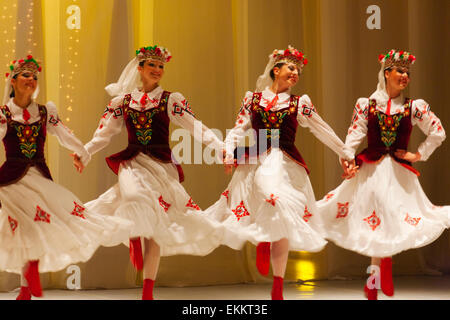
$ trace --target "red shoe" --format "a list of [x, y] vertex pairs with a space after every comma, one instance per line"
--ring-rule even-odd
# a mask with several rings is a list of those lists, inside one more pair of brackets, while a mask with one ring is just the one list
[[273, 279], [273, 284], [271, 293], [272, 299], [273, 300], [284, 300], [283, 295], [283, 279], [282, 277], [274, 276]]
[[141, 242], [140, 238], [136, 238], [138, 239], [130, 239], [129, 244], [129, 249], [130, 259], [133, 265], [138, 271], [143, 269], [143, 260]]
[[381, 289], [383, 293], [387, 296], [393, 296], [394, 294], [394, 289], [392, 275], [392, 259], [390, 258], [382, 258], [381, 260], [380, 267]]
[[27, 269], [24, 274], [25, 278], [26, 279], [28, 283], [29, 289], [32, 295], [36, 297], [42, 297], [42, 291], [39, 274], [38, 267], [39, 260], [35, 260], [33, 261], [29, 261], [29, 265]]
[[19, 294], [16, 298], [16, 300], [31, 300], [31, 293], [29, 288], [27, 287], [21, 286], [21, 288]]
[[366, 284], [364, 288], [365, 295], [368, 300], [378, 300], [377, 297], [377, 291], [379, 291], [375, 288], [371, 289], [369, 289]]
[[256, 252], [256, 264], [257, 268], [260, 273], [261, 274], [265, 276], [269, 273], [270, 263], [270, 247], [271, 243], [269, 242], [262, 242], [257, 245]]
[[154, 300], [153, 295], [154, 280], [148, 279], [144, 279], [143, 287], [142, 300]]

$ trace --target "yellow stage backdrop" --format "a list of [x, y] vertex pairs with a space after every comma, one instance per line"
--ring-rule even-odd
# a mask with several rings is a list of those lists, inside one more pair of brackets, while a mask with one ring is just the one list
[[[372, 94], [376, 87], [379, 55], [395, 47], [410, 51], [417, 56], [408, 93], [411, 98], [424, 98], [446, 126], [450, 128], [449, 91], [450, 1], [443, 0], [162, 0], [0, 0], [0, 64], [6, 73], [10, 60], [31, 53], [43, 62], [43, 72], [39, 80], [41, 91], [38, 101], [42, 103], [51, 100], [57, 104], [60, 117], [84, 143], [89, 141], [110, 98], [103, 87], [116, 80], [138, 47], [157, 44], [167, 47], [173, 55], [161, 84], [166, 90], [181, 92], [186, 96], [198, 118], [211, 128], [219, 129], [223, 137], [226, 129], [232, 127], [243, 95], [248, 90], [254, 90], [257, 77], [264, 71], [268, 56], [276, 48], [285, 48], [290, 44], [304, 51], [309, 61], [293, 93], [310, 95], [319, 113], [344, 141], [356, 98]], [[248, 244], [241, 252], [222, 247], [205, 257], [179, 256], [163, 258], [157, 280], [157, 286], [205, 285], [272, 281], [256, 273], [254, 246]], [[126, 144], [126, 134], [115, 136], [107, 148], [96, 154], [81, 176], [73, 168], [69, 151], [61, 147], [53, 136], [48, 139], [47, 158], [55, 181], [70, 189], [84, 201], [95, 199], [117, 181], [117, 177], [107, 168], [104, 157], [122, 149]], [[286, 275], [288, 281], [364, 277], [370, 259], [329, 244], [321, 253], [291, 252]], [[101, 248], [90, 261], [80, 264], [82, 288], [124, 288], [139, 285], [141, 280], [129, 262], [127, 248], [123, 245], [113, 248]], [[318, 200], [342, 181], [337, 156], [305, 129], [298, 129], [297, 145], [311, 170], [310, 178]], [[434, 243], [426, 247], [401, 253], [394, 260], [394, 274], [421, 274], [431, 268], [450, 273], [450, 241], [448, 230]], [[189, 164], [183, 166], [186, 175], [185, 188], [203, 209], [216, 202], [230, 180], [220, 165]], [[422, 186], [432, 202], [437, 205], [450, 204], [450, 173], [448, 169], [450, 145], [446, 140], [427, 162], [418, 164]], [[45, 288], [65, 288], [69, 274], [63, 271], [41, 275]], [[19, 276], [0, 272], [0, 290], [10, 290], [19, 286]], [[367, 10], [373, 4], [379, 8], [379, 29], [368, 29], [367, 22], [377, 12]], [[413, 151], [425, 137], [416, 127], [411, 146]], [[298, 287], [307, 294], [312, 288], [306, 284]]]

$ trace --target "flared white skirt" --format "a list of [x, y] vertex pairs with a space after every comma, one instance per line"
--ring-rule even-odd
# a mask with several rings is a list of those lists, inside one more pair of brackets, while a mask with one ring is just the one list
[[[242, 164], [238, 166], [227, 188], [222, 194], [219, 200], [204, 211], [207, 215], [222, 223], [226, 228], [234, 230], [243, 238], [256, 245], [261, 242], [274, 242], [286, 238], [289, 242], [289, 250], [318, 252], [326, 245], [321, 219], [316, 210], [314, 193], [306, 170], [278, 148], [273, 148], [266, 154], [261, 155], [256, 164]], [[237, 250], [241, 244], [239, 239], [234, 245]], [[228, 239], [228, 243], [232, 243], [232, 239]]]
[[327, 238], [339, 246], [372, 257], [386, 257], [394, 255], [402, 251], [427, 245], [437, 239], [450, 224], [450, 206], [436, 206], [431, 203], [424, 192], [416, 175], [398, 163], [389, 156], [385, 156], [379, 163], [364, 163], [354, 178], [344, 181], [335, 189], [331, 191], [321, 200], [317, 202], [318, 213], [322, 216], [327, 234]]
[[[160, 256], [167, 256], [179, 254], [196, 255], [205, 256], [222, 244], [225, 231], [221, 225], [205, 217], [201, 209], [188, 194], [179, 181], [177, 170], [172, 163], [164, 163], [151, 158], [144, 154], [140, 153], [134, 159], [122, 162], [119, 169], [118, 178], [118, 183], [109, 189], [97, 199], [86, 203], [87, 209], [107, 215], [113, 215], [134, 221], [134, 228], [129, 232], [128, 238], [141, 237], [154, 240], [160, 247]], [[128, 239], [123, 243], [128, 246]]]
[[29, 260], [39, 260], [39, 272], [56, 272], [71, 264], [88, 261], [100, 245], [107, 246], [114, 246], [120, 244], [126, 237], [133, 224], [129, 221], [119, 218], [102, 216], [87, 209], [81, 201], [73, 194], [62, 186], [44, 177], [35, 167], [31, 167], [23, 178], [17, 182], [0, 188], [0, 200], [2, 205], [0, 215], [0, 269], [8, 272], [21, 273], [23, 267]]

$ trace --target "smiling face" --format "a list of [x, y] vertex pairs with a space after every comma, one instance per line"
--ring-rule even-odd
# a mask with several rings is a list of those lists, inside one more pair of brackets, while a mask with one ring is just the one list
[[143, 65], [138, 65], [138, 69], [140, 73], [142, 82], [144, 83], [144, 86], [151, 86], [157, 84], [160, 80], [164, 74], [164, 63], [160, 61], [156, 60], [153, 60], [149, 59], [144, 62]]
[[290, 88], [292, 87], [298, 82], [299, 78], [299, 71], [297, 65], [293, 63], [289, 62], [284, 64], [280, 67], [276, 67], [273, 69], [273, 73], [275, 78], [275, 81], [278, 82], [278, 86], [283, 88], [285, 87]]
[[15, 77], [11, 79], [11, 84], [14, 89], [15, 96], [17, 97], [28, 96], [33, 96], [31, 95], [35, 92], [37, 85], [37, 76], [31, 72], [27, 71], [23, 71]]
[[403, 91], [408, 85], [410, 81], [409, 73], [409, 69], [405, 67], [397, 67], [397, 66], [385, 71], [386, 87], [391, 89], [393, 91]]

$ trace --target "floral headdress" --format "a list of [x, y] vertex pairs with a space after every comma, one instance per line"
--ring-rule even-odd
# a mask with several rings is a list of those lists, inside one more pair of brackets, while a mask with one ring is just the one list
[[275, 49], [272, 54], [272, 56], [274, 59], [275, 64], [282, 62], [291, 62], [297, 65], [298, 68], [300, 72], [303, 68], [308, 62], [303, 53], [301, 52], [289, 45], [287, 50], [279, 50]]
[[293, 62], [298, 68], [300, 74], [303, 68], [308, 62], [303, 53], [289, 45], [287, 50], [279, 50], [275, 49], [269, 56], [269, 61], [266, 66], [264, 73], [258, 77], [256, 85], [256, 92], [261, 92], [267, 87], [272, 85], [273, 81], [270, 76], [270, 72], [274, 67], [278, 63], [285, 62], [283, 63]]
[[[4, 94], [2, 102], [3, 106], [7, 103], [10, 98], [11, 93], [12, 89], [11, 81], [13, 77], [25, 71], [30, 72], [36, 76], [42, 71], [42, 69], [39, 62], [34, 59], [32, 55], [28, 55], [26, 58], [18, 60], [14, 60], [9, 67], [10, 72], [6, 73], [6, 81], [4, 90]], [[39, 86], [38, 84], [32, 96], [32, 99], [36, 99], [39, 93]]]
[[[386, 90], [385, 70], [395, 66], [400, 67], [404, 67], [408, 68], [414, 63], [416, 59], [413, 55], [408, 52], [393, 49], [386, 54], [379, 55], [378, 59], [381, 65], [380, 69], [378, 73], [378, 82], [376, 91], [368, 98], [377, 100], [377, 105], [387, 105], [390, 98]], [[400, 95], [398, 100], [403, 104], [403, 91]]]
[[34, 59], [32, 55], [28, 55], [25, 59], [15, 60], [13, 61], [9, 67], [10, 71], [11, 72], [7, 73], [6, 74], [7, 79], [11, 74], [11, 77], [13, 77], [20, 73], [24, 71], [28, 71], [36, 75], [40, 72], [42, 71], [42, 69], [39, 63]]
[[136, 55], [140, 63], [141, 62], [150, 59], [160, 61], [164, 63], [169, 62], [172, 57], [170, 53], [166, 48], [155, 45], [153, 46], [145, 47], [139, 48], [141, 49], [136, 50]]
[[398, 51], [393, 49], [386, 54], [380, 54], [379, 57], [379, 61], [382, 65], [384, 62], [384, 69], [386, 69], [390, 68], [394, 66], [406, 67], [408, 68], [414, 63], [416, 59], [413, 55], [408, 52], [404, 51]]
[[142, 82], [138, 70], [139, 63], [146, 60], [151, 59], [160, 61], [163, 63], [169, 62], [172, 57], [170, 53], [166, 48], [156, 45], [153, 46], [143, 47], [137, 50], [136, 51], [136, 55], [127, 65], [123, 70], [117, 82], [110, 84], [104, 88], [110, 95], [114, 97], [132, 92], [133, 90], [142, 86]]

